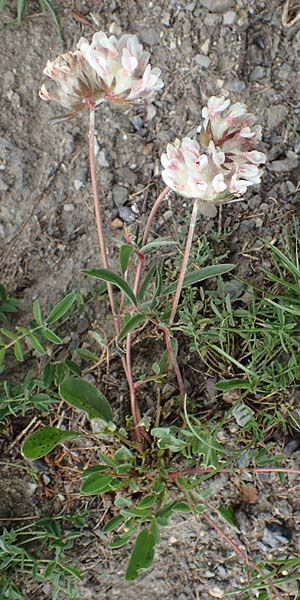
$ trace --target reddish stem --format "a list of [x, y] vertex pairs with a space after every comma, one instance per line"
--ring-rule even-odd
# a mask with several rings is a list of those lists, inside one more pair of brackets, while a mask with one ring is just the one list
[[181, 404], [182, 411], [184, 408], [185, 396], [185, 392], [184, 385], [180, 370], [178, 364], [177, 360], [172, 347], [170, 333], [167, 328], [163, 328], [167, 350], [174, 370], [176, 377], [180, 394]]
[[[90, 105], [90, 114], [88, 139], [89, 153], [89, 160], [91, 180], [91, 184], [94, 203], [94, 209], [96, 226], [97, 230], [99, 247], [104, 268], [108, 269], [107, 250], [106, 252], [105, 238], [103, 232], [103, 221], [100, 201], [99, 200], [97, 189], [95, 162], [94, 137], [95, 133], [95, 109], [94, 105]], [[110, 283], [107, 283], [107, 287], [109, 299], [114, 325], [116, 336], [118, 337], [120, 330], [120, 318], [116, 311], [112, 287]], [[127, 369], [125, 357], [122, 357], [122, 364], [127, 377]]]
[[173, 300], [171, 312], [168, 324], [172, 325], [175, 317], [179, 301], [185, 275], [189, 258], [192, 243], [194, 234], [195, 227], [197, 219], [199, 203], [199, 199], [195, 199], [192, 212], [189, 229], [187, 237], [186, 242], [184, 253], [182, 261], [175, 295]]
[[[131, 411], [134, 423], [136, 440], [141, 443], [141, 435], [151, 444], [152, 441], [150, 436], [144, 429], [139, 426], [140, 417], [136, 399], [136, 388], [133, 377], [131, 355], [131, 344], [132, 336], [129, 332], [126, 339], [126, 366], [127, 378], [129, 386], [130, 394]], [[149, 215], [145, 228], [142, 245], [146, 244], [150, 233], [152, 222], [161, 203], [171, 189], [166, 187], [156, 200]], [[139, 289], [142, 273], [145, 256], [140, 252], [138, 252], [138, 261], [133, 290], [134, 294], [137, 295]]]

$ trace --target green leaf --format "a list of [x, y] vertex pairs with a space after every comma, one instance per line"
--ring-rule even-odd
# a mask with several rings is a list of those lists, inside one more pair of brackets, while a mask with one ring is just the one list
[[147, 244], [139, 250], [143, 254], [145, 254], [150, 251], [154, 248], [155, 248], [163, 246], [178, 245], [178, 242], [169, 238], [161, 237]]
[[24, 359], [22, 348], [21, 344], [19, 340], [18, 339], [14, 345], [14, 352], [16, 359], [20, 362], [22, 362]]
[[41, 325], [43, 324], [40, 305], [38, 298], [34, 303], [33, 306], [33, 315], [37, 325]]
[[[222, 265], [216, 265], [205, 267], [187, 274], [184, 278], [182, 288], [188, 287], [194, 284], [215, 276], [222, 275], [230, 271], [235, 268], [235, 264], [224, 264]], [[177, 281], [168, 286], [164, 291], [163, 289], [163, 295], [169, 295], [175, 292], [177, 287]]]
[[98, 471], [90, 475], [86, 478], [82, 484], [81, 489], [81, 493], [85, 495], [94, 495], [104, 493], [111, 489], [110, 484], [113, 479], [113, 475], [107, 474], [101, 475]]
[[235, 389], [247, 389], [251, 388], [252, 384], [252, 383], [244, 379], [233, 378], [233, 379], [226, 380], [222, 380], [216, 383], [215, 386], [216, 389], [222, 391], [229, 391]]
[[141, 284], [139, 292], [137, 297], [139, 302], [143, 302], [145, 295], [146, 292], [156, 272], [158, 267], [156, 265], [152, 265], [146, 275]]
[[2, 367], [4, 362], [6, 351], [6, 350], [7, 349], [4, 348], [0, 349], [0, 368]]
[[113, 517], [105, 524], [105, 525], [102, 530], [105, 533], [107, 533], [117, 528], [123, 523], [124, 519], [125, 518], [121, 515], [117, 515]]
[[129, 262], [129, 260], [133, 250], [133, 246], [126, 244], [122, 244], [119, 250], [119, 260], [121, 272], [123, 276], [127, 269]]
[[22, 447], [22, 452], [25, 457], [34, 460], [44, 456], [47, 454], [57, 445], [68, 440], [81, 437], [80, 433], [72, 431], [63, 431], [54, 427], [47, 426], [31, 434], [25, 441]]
[[138, 507], [143, 509], [152, 507], [157, 501], [157, 499], [156, 495], [152, 494], [148, 494], [150, 495], [147, 495], [139, 502]]
[[176, 501], [173, 508], [173, 511], [184, 512], [191, 512], [191, 509], [189, 505], [185, 502]]
[[130, 332], [137, 328], [141, 323], [146, 321], [147, 317], [143, 314], [142, 313], [138, 313], [128, 320], [122, 329], [119, 335], [118, 339], [121, 340], [125, 338], [129, 332]]
[[47, 321], [48, 325], [49, 325], [55, 322], [63, 316], [71, 307], [75, 301], [76, 299], [76, 293], [74, 292], [70, 292], [72, 293], [67, 294], [64, 298], [53, 307], [48, 316]]
[[84, 360], [88, 361], [97, 362], [99, 361], [99, 356], [89, 350], [85, 348], [77, 348], [76, 350], [76, 354], [81, 358]]
[[133, 292], [126, 281], [125, 281], [118, 275], [109, 270], [105, 269], [92, 269], [88, 270], [82, 270], [86, 275], [97, 278], [110, 283], [117, 286], [125, 295], [132, 303], [135, 306], [137, 306], [137, 301], [135, 296]]
[[11, 340], [17, 340], [19, 336], [16, 334], [10, 331], [5, 328], [0, 328], [0, 332], [6, 337], [7, 337]]
[[17, 24], [20, 25], [26, 2], [26, 0], [18, 0], [17, 5]]
[[126, 572], [125, 578], [127, 581], [131, 581], [137, 578], [140, 570], [149, 568], [153, 564], [154, 554], [155, 538], [152, 532], [148, 529], [144, 528], [138, 535], [135, 542], [133, 550], [131, 554], [130, 558]]
[[109, 545], [110, 548], [114, 549], [119, 548], [125, 545], [126, 545], [130, 538], [130, 535], [123, 535], [121, 536], [115, 536], [112, 541]]
[[56, 344], [63, 344], [63, 340], [56, 334], [51, 330], [48, 328], [44, 328], [42, 331], [43, 336], [49, 341]]
[[90, 419], [96, 418], [100, 418], [107, 422], [113, 421], [113, 413], [111, 407], [106, 398], [99, 390], [83, 379], [69, 377], [63, 381], [60, 387], [59, 392], [62, 398], [69, 404], [87, 413]]
[[235, 516], [233, 511], [231, 507], [227, 506], [221, 505], [218, 507], [218, 511], [220, 515], [229, 525], [235, 529], [235, 531], [240, 532], [239, 528], [235, 520]]
[[40, 354], [43, 355], [47, 354], [46, 353], [36, 336], [31, 333], [31, 334], [27, 336], [27, 338], [29, 341], [34, 350]]
[[51, 14], [54, 21], [57, 32], [60, 37], [62, 44], [62, 46], [64, 46], [64, 42], [63, 37], [62, 30], [59, 18], [58, 17], [57, 12], [53, 4], [52, 0], [40, 0], [41, 5], [45, 5], [45, 6], [49, 11]]

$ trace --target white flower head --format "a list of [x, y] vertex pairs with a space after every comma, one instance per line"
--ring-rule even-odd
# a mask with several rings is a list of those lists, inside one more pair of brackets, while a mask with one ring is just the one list
[[119, 40], [114, 36], [108, 37], [103, 31], [94, 34], [91, 44], [84, 38], [80, 39], [75, 52], [69, 52], [48, 63], [43, 73], [51, 80], [52, 87], [48, 88], [49, 84], [41, 86], [40, 95], [43, 100], [53, 100], [59, 103], [70, 111], [64, 118], [72, 118], [87, 108], [98, 104], [104, 101], [109, 101], [117, 105], [125, 105], [146, 100], [151, 100], [155, 92], [163, 88], [163, 83], [160, 77], [161, 71], [157, 68], [151, 68], [149, 62], [150, 54], [145, 51], [135, 35], [122, 35]]

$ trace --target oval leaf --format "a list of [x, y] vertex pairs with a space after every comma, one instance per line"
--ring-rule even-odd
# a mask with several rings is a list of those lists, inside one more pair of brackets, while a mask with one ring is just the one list
[[78, 432], [70, 431], [63, 431], [54, 427], [49, 427], [47, 426], [31, 434], [25, 441], [22, 447], [22, 452], [24, 456], [32, 460], [42, 457], [49, 453], [55, 446], [65, 441], [82, 436]]
[[133, 292], [126, 281], [125, 281], [118, 275], [109, 270], [105, 269], [93, 269], [89, 270], [82, 270], [86, 275], [97, 278], [110, 283], [117, 286], [125, 295], [132, 303], [135, 307], [137, 305], [137, 301], [135, 296]]
[[[225, 264], [221, 265], [214, 265], [197, 270], [190, 273], [185, 276], [183, 282], [182, 289], [191, 285], [202, 281], [209, 278], [224, 274], [230, 271], [235, 268], [235, 264]], [[167, 295], [171, 294], [175, 292], [177, 287], [177, 281], [168, 286], [164, 291], [163, 289], [163, 295]]]
[[92, 495], [104, 493], [111, 489], [109, 484], [112, 482], [113, 476], [109, 474], [102, 475], [98, 472], [93, 473], [86, 478], [81, 487], [81, 493], [85, 495]]
[[127, 581], [131, 581], [137, 578], [141, 569], [147, 569], [152, 565], [154, 557], [154, 553], [155, 539], [153, 533], [146, 528], [145, 527], [138, 535], [136, 539], [134, 547], [132, 552], [130, 558], [126, 572], [125, 578]]
[[133, 251], [133, 247], [127, 244], [123, 244], [120, 248], [119, 253], [119, 258], [121, 273], [124, 275], [128, 267], [130, 257]]
[[74, 292], [70, 292], [72, 293], [67, 294], [61, 301], [56, 304], [50, 312], [48, 316], [47, 321], [48, 325], [52, 324], [53, 323], [62, 317], [70, 308], [76, 299], [76, 293]]
[[96, 418], [100, 418], [107, 422], [112, 421], [113, 415], [111, 407], [106, 398], [99, 390], [83, 379], [70, 377], [65, 379], [61, 385], [59, 392], [62, 398], [69, 404], [87, 413], [90, 419]]

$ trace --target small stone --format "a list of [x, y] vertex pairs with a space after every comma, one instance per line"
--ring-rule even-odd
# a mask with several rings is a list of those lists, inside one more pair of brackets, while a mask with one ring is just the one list
[[119, 185], [114, 185], [112, 191], [113, 202], [118, 208], [122, 206], [127, 202], [128, 198], [128, 192], [127, 188], [124, 187]]
[[224, 591], [217, 587], [215, 587], [209, 590], [208, 591], [209, 595], [215, 598], [223, 598], [224, 596]]
[[199, 202], [199, 213], [206, 217], [213, 219], [217, 216], [218, 212], [216, 205], [210, 202]]
[[295, 169], [298, 165], [298, 156], [292, 151], [288, 150], [286, 153], [286, 158], [279, 160], [274, 161], [270, 164], [267, 167], [269, 171], [277, 173], [280, 173], [288, 171]]
[[283, 546], [281, 545], [289, 543], [291, 537], [285, 526], [275, 522], [272, 522], [265, 527], [263, 531], [263, 535], [262, 539], [263, 543], [273, 548]]
[[176, 394], [177, 390], [177, 389], [174, 385], [167, 382], [163, 387], [162, 390], [162, 396], [167, 400], [169, 399]]
[[84, 185], [84, 184], [81, 180], [77, 179], [75, 179], [74, 182], [74, 186], [76, 191], [79, 191]]
[[123, 221], [121, 219], [117, 218], [115, 218], [111, 223], [111, 228], [115, 230], [118, 229], [122, 229], [123, 227]]
[[245, 90], [246, 86], [245, 82], [241, 81], [237, 79], [232, 79], [226, 83], [226, 89], [231, 92], [235, 93], [239, 93]]
[[265, 68], [261, 66], [256, 66], [253, 70], [250, 76], [250, 80], [256, 82], [254, 81], [258, 81], [264, 78], [266, 74]]
[[135, 222], [136, 216], [132, 210], [131, 207], [126, 206], [122, 206], [119, 210], [119, 217], [125, 222], [129, 224]]
[[216, 13], [223, 13], [234, 7], [235, 3], [235, 0], [200, 0], [200, 4], [206, 8], [211, 12]]
[[286, 105], [282, 104], [273, 104], [268, 108], [267, 113], [267, 125], [270, 132], [276, 129], [284, 120], [287, 117], [288, 113], [288, 108]]
[[51, 479], [47, 474], [43, 473], [41, 477], [44, 485], [47, 486], [51, 481]]
[[67, 204], [64, 204], [63, 209], [66, 212], [72, 212], [74, 209], [75, 208], [73, 204], [69, 203], [65, 203]]
[[151, 47], [155, 46], [155, 45], [159, 44], [160, 41], [159, 32], [157, 28], [151, 27], [146, 29], [146, 28], [138, 32], [139, 38], [140, 38], [142, 42]]
[[198, 64], [204, 68], [208, 68], [211, 62], [211, 59], [207, 56], [203, 54], [198, 54], [194, 56], [194, 61]]
[[200, 48], [203, 54], [206, 56], [208, 55], [210, 47], [210, 38], [207, 38], [203, 44], [202, 44]]
[[236, 16], [236, 12], [234, 11], [229, 11], [223, 14], [223, 24], [226, 26], [231, 26], [235, 22]]
[[108, 153], [106, 149], [102, 149], [99, 153], [98, 157], [98, 161], [100, 166], [106, 168], [110, 166], [109, 160]]

